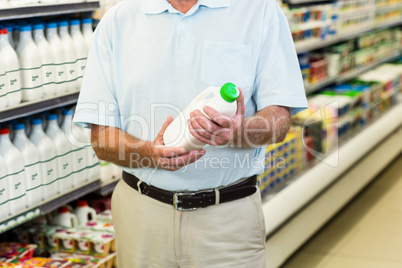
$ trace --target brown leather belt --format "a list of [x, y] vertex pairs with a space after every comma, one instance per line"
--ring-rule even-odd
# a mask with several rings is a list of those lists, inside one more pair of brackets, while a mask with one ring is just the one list
[[[176, 210], [194, 210], [198, 208], [204, 208], [208, 206], [231, 201], [246, 197], [255, 193], [257, 189], [256, 187], [257, 180], [255, 175], [236, 184], [225, 187], [194, 192], [174, 192], [168, 191], [152, 186], [151, 186], [140, 180], [135, 176], [123, 171], [122, 178], [129, 186], [143, 194], [159, 201], [168, 204], [173, 205]], [[218, 195], [219, 197], [218, 203], [216, 199]]]

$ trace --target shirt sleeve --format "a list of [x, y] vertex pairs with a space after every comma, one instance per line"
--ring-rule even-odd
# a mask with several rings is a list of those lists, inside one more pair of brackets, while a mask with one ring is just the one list
[[273, 4], [268, 5], [268, 9], [265, 22], [266, 27], [263, 36], [263, 40], [257, 66], [255, 85], [253, 95], [257, 105], [257, 111], [261, 110], [270, 105], [279, 105], [289, 107], [291, 111], [291, 116], [307, 108], [307, 102], [301, 73], [296, 51], [287, 20], [279, 6], [275, 1], [269, 1]]
[[115, 127], [120, 128], [120, 116], [113, 78], [112, 54], [113, 52], [112, 41], [111, 20], [107, 13], [99, 23], [95, 31], [87, 62], [84, 76], [74, 116], [73, 122], [84, 125], [88, 127], [93, 124]]

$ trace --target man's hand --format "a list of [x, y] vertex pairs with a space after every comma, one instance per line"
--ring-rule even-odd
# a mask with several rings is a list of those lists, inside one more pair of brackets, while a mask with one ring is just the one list
[[177, 147], [165, 147], [163, 139], [163, 135], [167, 128], [173, 120], [173, 117], [169, 116], [166, 120], [156, 138], [154, 142], [151, 143], [151, 154], [156, 167], [159, 167], [166, 170], [175, 171], [198, 160], [200, 158], [205, 154], [205, 149], [198, 150], [194, 150], [186, 152], [185, 148]]
[[214, 146], [220, 146], [234, 143], [237, 139], [242, 126], [245, 110], [243, 93], [239, 87], [240, 93], [237, 102], [237, 109], [236, 114], [232, 117], [228, 117], [218, 112], [214, 109], [208, 106], [204, 107], [203, 109], [206, 115], [207, 115], [212, 119], [210, 119], [197, 109], [190, 114], [190, 118], [188, 121], [189, 130], [192, 135], [199, 140], [207, 144]]

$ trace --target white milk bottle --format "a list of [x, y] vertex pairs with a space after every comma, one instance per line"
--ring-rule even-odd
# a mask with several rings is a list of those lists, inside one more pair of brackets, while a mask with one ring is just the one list
[[17, 54], [12, 46], [9, 42], [9, 37], [13, 33], [9, 33], [5, 28], [0, 31], [0, 50], [2, 54], [2, 61], [6, 67], [6, 76], [8, 83], [8, 106], [12, 107], [20, 103], [22, 100], [21, 83], [20, 66]]
[[82, 33], [85, 39], [87, 47], [88, 52], [90, 48], [92, 43], [93, 37], [93, 22], [92, 18], [84, 18], [86, 19], [82, 19]]
[[25, 165], [25, 171], [27, 175], [26, 190], [27, 194], [27, 198], [28, 204], [33, 206], [41, 202], [43, 198], [43, 194], [42, 179], [43, 178], [41, 162], [41, 157], [39, 152], [35, 146], [27, 137], [25, 133], [25, 124], [15, 124], [14, 127], [14, 132], [13, 143], [19, 150], [22, 153]]
[[42, 119], [33, 119], [31, 122], [31, 132], [29, 138], [39, 151], [41, 158], [41, 162], [43, 178], [42, 183], [43, 187], [44, 199], [46, 199], [54, 196], [58, 193], [59, 187], [58, 175], [56, 165], [56, 150], [55, 146], [53, 142], [44, 132], [42, 128]]
[[94, 180], [99, 179], [100, 175], [100, 165], [99, 160], [96, 154], [91, 145], [91, 129], [89, 128], [85, 128], [80, 126], [85, 140], [87, 162], [88, 176], [90, 180]]
[[41, 67], [42, 65], [42, 61], [39, 49], [35, 43], [32, 38], [32, 27], [29, 25], [25, 25], [20, 27], [20, 36], [19, 43], [17, 48], [17, 52], [21, 70], [21, 76], [22, 98], [23, 101], [34, 101], [42, 98], [43, 94], [42, 86], [43, 84], [43, 80]]
[[73, 173], [73, 147], [67, 139], [65, 134], [59, 127], [57, 123], [57, 114], [50, 114], [46, 116], [47, 122], [46, 133], [48, 137], [52, 139], [56, 148], [57, 156], [57, 161], [56, 161], [58, 173], [60, 184], [60, 191], [67, 191], [75, 185]]
[[80, 21], [78, 20], [71, 20], [70, 23], [70, 30], [71, 38], [72, 38], [76, 49], [77, 55], [77, 75], [78, 79], [77, 81], [78, 87], [80, 87], [82, 83], [84, 73], [88, 54], [88, 51], [85, 39], [81, 32], [80, 27]]
[[67, 138], [72, 145], [74, 149], [73, 156], [74, 163], [73, 164], [75, 175], [77, 176], [75, 180], [78, 184], [89, 180], [88, 174], [87, 163], [87, 159], [85, 139], [81, 130], [78, 126], [72, 123], [73, 111], [71, 110], [63, 110], [63, 120], [61, 129], [63, 130]]
[[9, 216], [10, 210], [9, 212], [9, 207], [8, 198], [9, 200], [8, 193], [8, 184], [7, 177], [8, 173], [7, 168], [7, 164], [4, 159], [0, 155], [0, 219], [3, 219]]
[[190, 113], [196, 109], [198, 109], [203, 113], [203, 107], [209, 106], [224, 115], [229, 117], [233, 117], [237, 110], [237, 103], [236, 101], [239, 96], [239, 90], [233, 83], [226, 83], [221, 88], [217, 87], [209, 87], [198, 95], [167, 128], [163, 136], [164, 143], [168, 147], [183, 147], [188, 151], [204, 147], [205, 143], [198, 140], [191, 134], [188, 128], [187, 121], [190, 117]]
[[69, 228], [72, 227], [78, 227], [78, 219], [76, 215], [70, 212], [68, 208], [64, 206], [60, 208], [59, 207], [58, 213], [56, 216], [55, 215], [51, 221], [51, 224], [56, 225], [57, 225]]
[[12, 144], [9, 138], [9, 129], [0, 129], [0, 155], [5, 161], [7, 165], [8, 176], [6, 178], [8, 186], [8, 199], [10, 211], [13, 214], [20, 212], [27, 206], [26, 191], [26, 178], [25, 167], [23, 157], [19, 150]]
[[50, 46], [44, 35], [44, 26], [41, 22], [33, 26], [33, 37], [35, 42], [39, 49], [42, 61], [43, 90], [44, 96], [46, 98], [56, 95], [57, 92], [55, 84], [55, 75], [54, 57]]
[[96, 210], [88, 206], [88, 202], [85, 200], [78, 200], [77, 202], [77, 206], [73, 212], [76, 216], [77, 216], [79, 225], [83, 226], [86, 225], [87, 222], [91, 220], [95, 220], [96, 216]]
[[62, 94], [66, 93], [68, 88], [67, 85], [67, 74], [65, 62], [66, 62], [63, 45], [61, 41], [57, 32], [57, 23], [51, 22], [46, 24], [46, 37], [51, 47], [53, 53], [55, 66], [56, 78], [55, 76], [56, 88], [57, 94]]
[[76, 91], [78, 88], [78, 83], [77, 78], [78, 80], [77, 63], [77, 54], [75, 46], [73, 41], [68, 31], [68, 21], [59, 21], [59, 35], [64, 48], [65, 57], [66, 59], [67, 77], [68, 91]]
[[[4, 63], [1, 59], [0, 64], [0, 111], [4, 109], [8, 106], [8, 89], [6, 73], [6, 69], [5, 62]], [[3, 59], [2, 53], [0, 51], [0, 58]]]

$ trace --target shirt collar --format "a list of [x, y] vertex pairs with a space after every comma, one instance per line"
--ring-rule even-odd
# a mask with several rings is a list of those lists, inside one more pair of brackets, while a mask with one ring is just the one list
[[[173, 10], [173, 8], [170, 3], [166, 0], [143, 0], [140, 10], [144, 13], [147, 14], [158, 14], [164, 12], [168, 10]], [[197, 5], [202, 6], [200, 5], [210, 8], [218, 8], [229, 7], [230, 5], [230, 0], [198, 0], [198, 1]]]

